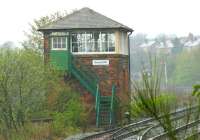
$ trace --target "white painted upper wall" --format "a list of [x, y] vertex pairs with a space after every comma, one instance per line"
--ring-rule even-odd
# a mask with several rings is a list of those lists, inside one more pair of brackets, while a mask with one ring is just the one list
[[128, 33], [124, 31], [116, 31], [115, 36], [115, 41], [116, 53], [126, 55], [128, 55]]

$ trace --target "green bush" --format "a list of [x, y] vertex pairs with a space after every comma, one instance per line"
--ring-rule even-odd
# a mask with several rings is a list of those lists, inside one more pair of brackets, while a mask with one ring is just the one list
[[87, 115], [85, 112], [84, 106], [82, 104], [79, 98], [72, 98], [66, 103], [66, 107], [64, 112], [57, 112], [53, 113], [53, 119], [54, 119], [52, 127], [53, 133], [58, 136], [66, 136], [79, 132], [81, 127], [85, 127], [84, 126], [87, 120]]
[[[174, 104], [176, 101], [176, 96], [170, 93], [162, 93], [162, 94], [155, 97], [155, 100], [147, 99], [146, 98], [146, 103], [149, 104], [153, 104], [153, 101], [156, 107], [157, 105], [157, 108], [161, 108], [159, 107], [163, 104], [169, 104], [167, 105]], [[141, 100], [134, 100], [136, 101], [132, 101], [130, 105], [131, 111], [131, 116], [135, 118], [136, 116], [136, 118], [139, 117], [144, 117], [148, 115], [149, 115], [146, 111], [142, 109], [143, 103], [142, 104]], [[158, 113], [161, 112], [163, 111], [158, 111]]]
[[199, 96], [200, 94], [200, 85], [194, 85], [193, 88], [193, 95], [195, 96]]

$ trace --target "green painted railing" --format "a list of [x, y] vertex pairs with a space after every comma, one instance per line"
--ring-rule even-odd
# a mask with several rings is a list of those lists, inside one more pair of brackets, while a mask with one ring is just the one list
[[110, 115], [110, 125], [114, 124], [113, 123], [114, 117], [114, 103], [115, 99], [114, 101], [116, 90], [115, 85], [112, 86], [112, 91], [111, 102]]
[[[96, 122], [96, 126], [98, 127], [102, 125], [105, 125], [105, 121], [109, 121], [108, 122], [106, 126], [111, 126], [115, 124], [116, 116], [117, 109], [117, 105], [119, 101], [117, 96], [116, 95], [116, 87], [117, 86], [113, 85], [111, 90], [112, 94], [111, 96], [101, 96], [98, 91], [97, 93], [98, 93], [96, 97], [96, 113], [97, 117]], [[101, 115], [102, 112], [105, 116], [105, 112], [108, 112], [108, 114], [107, 118], [106, 118], [102, 116]], [[106, 111], [105, 109], [106, 106]]]
[[95, 107], [96, 113], [96, 126], [99, 127], [99, 121], [100, 113], [99, 115], [100, 111], [100, 96], [99, 89], [99, 85], [97, 85], [96, 94], [96, 103]]
[[99, 78], [96, 74], [96, 73], [91, 70], [91, 69], [84, 65], [79, 61], [70, 53], [70, 59], [69, 57], [71, 64], [70, 62], [69, 70], [80, 82], [93, 96], [97, 96], [96, 95], [97, 86], [99, 82]]

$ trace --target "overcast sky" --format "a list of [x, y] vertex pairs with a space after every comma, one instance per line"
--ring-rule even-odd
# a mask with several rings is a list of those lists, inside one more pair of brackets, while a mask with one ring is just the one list
[[107, 16], [124, 24], [134, 29], [135, 33], [142, 32], [146, 33], [151, 36], [154, 36], [160, 33], [172, 34], [176, 34], [179, 36], [187, 35], [190, 31], [195, 34], [200, 34], [200, 0], [2, 0], [0, 4], [0, 44], [8, 40], [18, 42], [24, 39], [23, 31], [28, 30], [28, 23], [30, 23], [35, 19], [52, 13], [58, 11], [62, 11], [66, 10], [70, 12], [71, 10], [75, 9], [79, 9], [83, 7], [88, 7]]

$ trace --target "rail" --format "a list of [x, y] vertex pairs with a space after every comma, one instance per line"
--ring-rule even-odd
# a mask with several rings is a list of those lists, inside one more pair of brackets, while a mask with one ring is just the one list
[[[145, 140], [146, 138], [147, 135], [148, 137], [148, 133], [153, 129], [160, 127], [160, 124], [158, 123], [155, 125], [154, 125], [146, 130], [146, 131], [141, 135], [140, 140]], [[180, 116], [177, 116], [170, 118], [171, 123], [172, 122], [177, 121], [185, 117], [185, 114], [180, 114]], [[194, 113], [195, 111], [196, 110], [193, 110], [189, 113]], [[176, 115], [177, 115], [177, 114], [176, 113]]]
[[[172, 132], [177, 133], [183, 130], [190, 128], [199, 124], [200, 123], [200, 119], [196, 120], [187, 124], [177, 128], [172, 131]], [[149, 139], [150, 140], [160, 140], [161, 138], [165, 138], [166, 140], [167, 134], [170, 132], [165, 132], [159, 135]]]
[[[116, 140], [120, 140], [120, 139], [129, 137], [132, 136], [128, 133], [132, 133], [130, 132], [135, 130], [133, 129], [138, 129], [138, 128], [148, 124], [148, 123], [155, 124], [154, 120], [155, 122], [155, 119], [153, 118], [147, 118], [147, 119], [134, 123], [128, 125], [123, 127], [117, 131], [113, 133], [110, 139]], [[177, 110], [173, 112], [172, 112], [169, 114], [170, 116], [179, 115], [179, 114], [187, 112], [189, 110], [194, 110], [198, 108], [200, 106], [195, 105], [197, 106], [191, 106], [193, 107], [180, 109], [177, 112]], [[164, 117], [166, 115], [162, 115], [158, 118], [160, 119]], [[150, 127], [154, 126], [152, 125], [148, 126]]]
[[93, 135], [87, 136], [81, 139], [82, 140], [86, 140], [97, 139], [111, 135], [111, 134], [121, 128], [118, 128], [120, 127], [116, 128], [115, 128], [104, 131], [101, 132]]

